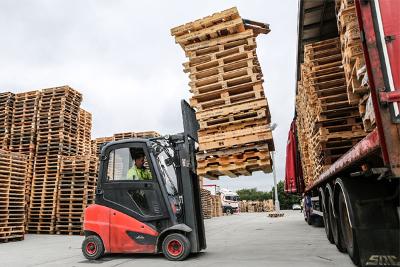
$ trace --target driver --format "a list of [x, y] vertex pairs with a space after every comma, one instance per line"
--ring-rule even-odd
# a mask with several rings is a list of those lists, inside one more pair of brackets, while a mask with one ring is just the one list
[[143, 152], [138, 152], [133, 155], [134, 164], [133, 164], [132, 168], [129, 169], [127, 175], [127, 179], [140, 180], [151, 180], [152, 178], [151, 172], [144, 165], [145, 160], [145, 156]]

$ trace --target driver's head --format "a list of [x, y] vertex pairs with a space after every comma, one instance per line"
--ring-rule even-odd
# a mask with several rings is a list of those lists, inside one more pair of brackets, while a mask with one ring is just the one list
[[144, 157], [145, 159], [144, 153], [136, 153], [134, 156], [134, 161], [137, 168], [143, 168], [144, 162]]

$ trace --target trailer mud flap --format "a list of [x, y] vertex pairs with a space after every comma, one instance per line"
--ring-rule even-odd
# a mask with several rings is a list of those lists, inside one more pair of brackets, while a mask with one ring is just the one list
[[356, 229], [356, 234], [358, 242], [359, 247], [361, 266], [400, 266], [399, 243], [400, 232], [399, 229]]

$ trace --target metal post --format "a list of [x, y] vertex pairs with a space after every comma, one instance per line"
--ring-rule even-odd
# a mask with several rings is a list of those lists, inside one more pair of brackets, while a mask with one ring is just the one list
[[276, 177], [275, 164], [276, 164], [274, 158], [274, 151], [271, 151], [272, 160], [273, 166], [272, 165], [273, 171], [274, 186], [275, 198], [275, 212], [279, 212], [280, 210], [280, 206], [278, 198], [278, 194], [277, 185]]

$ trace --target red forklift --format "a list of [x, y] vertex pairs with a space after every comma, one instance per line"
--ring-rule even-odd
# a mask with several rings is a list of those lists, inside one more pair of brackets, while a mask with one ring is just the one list
[[[99, 174], [96, 192], [95, 203], [85, 210], [84, 223], [84, 230], [85, 238], [82, 245], [82, 251], [85, 257], [90, 260], [98, 259], [106, 253], [148, 253], [152, 254], [163, 253], [168, 260], [179, 261], [186, 259], [190, 253], [197, 253], [206, 248], [205, 232], [200, 197], [200, 191], [198, 177], [196, 173], [196, 162], [195, 153], [198, 140], [197, 131], [199, 127], [194, 110], [183, 99], [181, 103], [184, 128], [183, 133], [150, 139], [131, 139], [108, 143], [101, 148]], [[146, 160], [141, 170], [147, 173], [146, 179], [140, 179], [134, 176], [128, 177], [136, 158], [135, 154], [140, 156]]]

